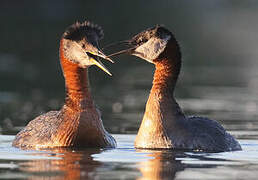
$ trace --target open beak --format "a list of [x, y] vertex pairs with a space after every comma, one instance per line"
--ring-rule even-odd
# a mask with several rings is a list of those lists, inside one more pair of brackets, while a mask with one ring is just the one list
[[86, 52], [89, 57], [91, 57], [90, 59], [94, 65], [95, 64], [97, 66], [105, 72], [111, 76], [112, 76], [112, 75], [108, 69], [103, 65], [99, 59], [99, 57], [100, 57], [109, 61], [113, 63], [115, 63], [110, 59], [112, 58], [107, 57], [103, 52], [99, 51], [97, 53], [95, 52]]
[[112, 63], [114, 63], [114, 61], [103, 53], [103, 52], [99, 50], [97, 56], [107, 60], [111, 62]]

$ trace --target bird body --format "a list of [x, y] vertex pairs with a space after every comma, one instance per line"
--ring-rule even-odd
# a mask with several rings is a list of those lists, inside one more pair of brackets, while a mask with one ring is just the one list
[[[17, 147], [26, 148], [30, 147], [37, 148], [62, 147], [115, 147], [116, 143], [115, 139], [107, 133], [103, 125], [100, 112], [95, 105], [90, 92], [90, 86], [88, 76], [88, 67], [92, 64], [98, 63], [91, 57], [87, 56], [88, 51], [87, 47], [91, 45], [90, 39], [94, 42], [100, 39], [97, 26], [87, 22], [83, 23], [77, 23], [68, 28], [68, 29], [64, 34], [60, 42], [60, 62], [62, 67], [65, 80], [66, 90], [66, 96], [65, 103], [60, 111], [51, 111], [45, 114], [39, 116], [33, 120], [21, 131], [17, 134], [13, 142], [13, 146]], [[93, 45], [90, 49], [89, 53], [93, 53], [98, 57], [98, 53], [92, 51], [98, 51]], [[100, 57], [105, 56], [101, 52]], [[98, 64], [103, 68], [102, 64]], [[97, 40], [94, 39], [96, 36]]]

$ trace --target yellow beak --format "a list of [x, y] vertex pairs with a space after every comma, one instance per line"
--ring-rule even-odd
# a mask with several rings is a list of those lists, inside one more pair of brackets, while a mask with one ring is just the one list
[[96, 60], [92, 58], [91, 59], [91, 60], [93, 63], [94, 64], [104, 71], [105, 72], [111, 76], [112, 76], [112, 75], [109, 71], [101, 62]]
[[[109, 72], [109, 70], [101, 63], [102, 62], [98, 60], [92, 57], [91, 56], [90, 61], [104, 71], [105, 72], [111, 76], [113, 75]], [[109, 61], [113, 63], [114, 63], [111, 58], [107, 57], [104, 53], [99, 50], [97, 51], [99, 52], [87, 52], [97, 57], [100, 57]]]

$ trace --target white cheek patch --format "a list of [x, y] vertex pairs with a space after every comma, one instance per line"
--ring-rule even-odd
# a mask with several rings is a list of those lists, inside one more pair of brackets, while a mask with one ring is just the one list
[[67, 41], [64, 45], [64, 52], [66, 57], [71, 61], [75, 63], [80, 65], [80, 66], [84, 67], [88, 65], [90, 65], [89, 62], [89, 58], [84, 51], [80, 45], [75, 42], [71, 41]]
[[150, 62], [155, 59], [163, 52], [167, 44], [167, 43], [171, 37], [170, 35], [169, 35], [162, 39], [154, 37], [148, 40], [148, 41], [134, 50], [136, 51], [132, 54], [134, 55], [144, 59]]

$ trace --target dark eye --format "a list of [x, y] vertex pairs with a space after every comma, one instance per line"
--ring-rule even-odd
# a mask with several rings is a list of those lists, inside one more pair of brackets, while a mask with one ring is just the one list
[[142, 44], [148, 41], [145, 37], [141, 37], [139, 38], [137, 43], [140, 44]]
[[143, 41], [144, 40], [140, 37], [137, 41], [137, 43], [141, 44]]
[[82, 48], [85, 49], [85, 44], [82, 44]]
[[131, 44], [140, 46], [141, 45], [147, 42], [148, 41], [148, 37], [145, 37], [147, 36], [143, 33], [141, 33], [137, 35], [132, 38], [131, 43]]

